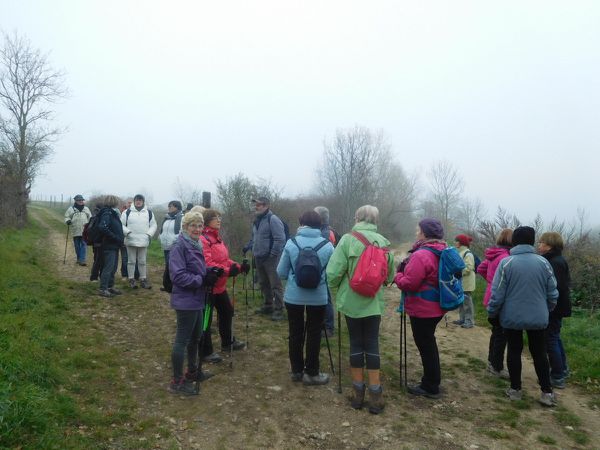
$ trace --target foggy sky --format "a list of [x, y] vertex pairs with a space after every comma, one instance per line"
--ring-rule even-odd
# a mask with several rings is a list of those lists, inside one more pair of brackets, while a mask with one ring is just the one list
[[545, 219], [574, 217], [578, 206], [587, 208], [592, 224], [600, 223], [596, 200], [599, 190], [600, 2], [516, 1], [494, 2], [468, 1], [217, 1], [0, 1], [0, 29], [26, 35], [34, 46], [49, 52], [53, 67], [65, 70], [70, 96], [57, 106], [57, 124], [69, 128], [55, 146], [55, 153], [34, 185], [33, 194], [66, 195], [110, 192], [125, 196], [145, 191], [156, 204], [173, 199], [175, 178], [201, 189], [214, 191], [214, 181], [242, 172], [251, 177], [264, 176], [283, 188], [286, 197], [311, 191], [315, 171], [321, 160], [324, 139], [331, 138], [337, 129], [360, 125], [385, 132], [399, 163], [409, 172], [417, 172], [425, 188], [427, 168], [436, 160], [448, 159], [461, 169], [466, 181], [466, 195], [480, 198], [492, 214], [500, 204], [527, 222], [539, 211]]

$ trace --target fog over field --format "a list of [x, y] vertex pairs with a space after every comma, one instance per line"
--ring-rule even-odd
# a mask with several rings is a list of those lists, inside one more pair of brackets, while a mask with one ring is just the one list
[[7, 33], [18, 31], [44, 52], [49, 51], [52, 66], [64, 69], [70, 96], [57, 105], [57, 122], [69, 130], [56, 142], [54, 155], [35, 182], [32, 196], [103, 192], [122, 194], [146, 193], [158, 204], [175, 197], [175, 179], [214, 192], [214, 181], [239, 173], [270, 178], [288, 197], [311, 191], [322, 156], [324, 139], [332, 139], [337, 129], [360, 125], [385, 134], [397, 160], [408, 173], [419, 172], [423, 191], [427, 187], [427, 169], [436, 161], [447, 159], [463, 172], [467, 196], [480, 198], [492, 214], [498, 204], [518, 215], [524, 223], [540, 212], [544, 218], [573, 218], [579, 206], [587, 209], [591, 224], [600, 224], [600, 209], [594, 207], [600, 187], [599, 115], [600, 107], [600, 3], [593, 1], [563, 2], [549, 1], [507, 2], [443, 1], [408, 2], [388, 1], [170, 1], [0, 1], [0, 28]]

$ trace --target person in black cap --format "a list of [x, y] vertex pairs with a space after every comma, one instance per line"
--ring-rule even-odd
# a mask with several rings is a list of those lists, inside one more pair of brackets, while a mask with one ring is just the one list
[[507, 342], [507, 363], [511, 385], [505, 394], [512, 400], [522, 399], [521, 380], [521, 357], [523, 346], [523, 330], [527, 332], [528, 344], [541, 390], [540, 403], [545, 406], [555, 406], [556, 399], [551, 386], [549, 362], [546, 350], [545, 333], [549, 320], [549, 312], [555, 308], [558, 296], [557, 285], [553, 270], [549, 262], [541, 256], [537, 255], [533, 246], [535, 242], [535, 231], [532, 227], [522, 226], [513, 230], [512, 241], [513, 246], [508, 257], [503, 259], [499, 264], [493, 280], [491, 297], [487, 308], [489, 322], [494, 326], [502, 326]]
[[74, 204], [67, 209], [64, 216], [64, 221], [71, 229], [71, 233], [73, 237], [74, 248], [77, 259], [77, 264], [81, 266], [86, 266], [86, 261], [87, 245], [82, 236], [85, 224], [88, 223], [91, 217], [91, 212], [87, 206], [85, 206], [85, 198], [79, 194], [74, 197]]
[[283, 320], [283, 290], [281, 281], [276, 271], [279, 260], [286, 242], [285, 228], [283, 222], [270, 209], [270, 200], [266, 197], [262, 196], [252, 200], [255, 207], [255, 219], [252, 230], [252, 238], [243, 249], [244, 254], [249, 250], [253, 252], [258, 279], [264, 299], [264, 305], [256, 312], [260, 314], [271, 314], [272, 320]]

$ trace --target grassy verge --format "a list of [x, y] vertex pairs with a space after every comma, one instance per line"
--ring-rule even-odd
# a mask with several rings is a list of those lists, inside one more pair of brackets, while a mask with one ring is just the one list
[[[131, 408], [129, 395], [118, 387], [117, 354], [102, 343], [103, 339], [88, 320], [76, 314], [76, 309], [83, 296], [80, 287], [61, 279], [50, 269], [48, 250], [44, 245], [45, 229], [34, 223], [23, 230], [4, 230], [0, 232], [0, 376], [0, 448], [102, 448], [102, 443], [124, 432], [122, 428], [128, 419]], [[114, 395], [112, 405], [98, 399], [98, 392], [103, 386]]]

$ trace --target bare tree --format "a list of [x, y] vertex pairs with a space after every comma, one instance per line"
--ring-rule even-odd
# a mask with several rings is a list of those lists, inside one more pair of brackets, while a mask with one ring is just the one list
[[24, 226], [27, 219], [27, 205], [32, 184], [42, 165], [52, 152], [52, 145], [62, 130], [48, 125], [55, 117], [51, 105], [66, 95], [63, 73], [51, 68], [46, 55], [31, 46], [29, 40], [16, 34], [12, 36], [4, 35], [4, 41], [0, 53], [0, 167], [15, 183], [16, 202], [14, 212], [17, 226]]
[[458, 207], [458, 203], [463, 192], [464, 188], [464, 183], [459, 173], [452, 163], [446, 160], [436, 162], [428, 172], [432, 197], [439, 210], [445, 228], [447, 229], [450, 224], [451, 214], [451, 208]]
[[202, 205], [202, 190], [189, 184], [184, 182], [177, 176], [174, 186], [175, 196], [182, 202], [184, 207], [187, 203], [191, 203], [194, 205]]
[[485, 219], [486, 211], [482, 201], [477, 198], [467, 198], [461, 202], [458, 209], [457, 222], [458, 227], [472, 236], [476, 235], [477, 230], [481, 221]]
[[318, 189], [320, 194], [330, 198], [335, 198], [339, 205], [339, 221], [343, 229], [348, 229], [352, 226], [354, 212], [360, 206], [366, 203], [374, 203], [376, 196], [381, 169], [385, 167], [385, 162], [390, 163], [392, 159], [389, 148], [382, 131], [373, 134], [367, 127], [356, 126], [349, 129], [338, 129], [334, 138], [330, 141], [324, 141], [324, 153], [322, 166], [318, 171]]

